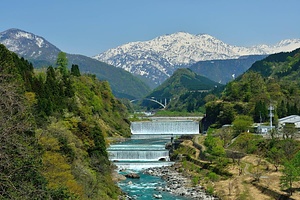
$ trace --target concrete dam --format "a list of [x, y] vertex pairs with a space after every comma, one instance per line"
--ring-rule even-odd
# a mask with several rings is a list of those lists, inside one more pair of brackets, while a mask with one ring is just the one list
[[160, 121], [145, 121], [133, 122], [131, 123], [131, 127], [132, 139], [137, 139], [158, 138], [168, 138], [175, 137], [183, 135], [192, 135], [199, 134], [199, 122], [190, 120], [177, 120], [179, 121], [169, 120], [164, 121], [158, 120]]

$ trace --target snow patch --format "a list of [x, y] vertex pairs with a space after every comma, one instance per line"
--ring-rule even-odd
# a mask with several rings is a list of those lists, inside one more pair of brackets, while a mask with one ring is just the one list
[[17, 32], [15, 36], [16, 38], [17, 39], [22, 38], [26, 38], [31, 40], [35, 38], [34, 37], [32, 34], [24, 32], [18, 31], [20, 32]]
[[36, 42], [36, 45], [40, 48], [42, 48], [44, 43], [44, 40], [41, 38], [37, 37], [35, 38]]

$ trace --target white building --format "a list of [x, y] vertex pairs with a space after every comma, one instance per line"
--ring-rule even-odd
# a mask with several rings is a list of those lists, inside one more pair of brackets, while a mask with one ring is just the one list
[[262, 125], [260, 123], [257, 127], [257, 133], [260, 134], [266, 134], [270, 132], [271, 130], [275, 128], [275, 126], [270, 127], [272, 126]]

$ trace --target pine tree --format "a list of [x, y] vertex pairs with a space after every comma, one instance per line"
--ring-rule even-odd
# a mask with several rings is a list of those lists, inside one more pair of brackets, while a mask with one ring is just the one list
[[297, 115], [299, 112], [299, 110], [296, 103], [295, 103], [292, 110], [293, 110], [292, 114]]
[[278, 117], [281, 117], [279, 118], [286, 116], [287, 114], [287, 109], [285, 104], [283, 100], [282, 100], [280, 104], [278, 106], [277, 111]]
[[64, 90], [64, 96], [69, 97], [73, 97], [75, 93], [74, 91], [74, 87], [73, 89], [71, 78], [67, 76], [63, 76]]
[[68, 71], [67, 67], [68, 65], [68, 60], [66, 56], [66, 53], [64, 52], [59, 52], [57, 58], [56, 63], [57, 67], [62, 75], [67, 75]]
[[255, 122], [264, 122], [268, 115], [268, 112], [265, 102], [264, 102], [260, 100], [261, 101], [256, 102], [254, 110], [254, 115], [253, 117]]
[[288, 101], [286, 105], [287, 111], [287, 115], [292, 115], [293, 114], [293, 110], [292, 106]]
[[72, 64], [71, 71], [71, 75], [79, 77], [80, 76], [81, 76], [79, 68], [79, 66], [75, 64]]

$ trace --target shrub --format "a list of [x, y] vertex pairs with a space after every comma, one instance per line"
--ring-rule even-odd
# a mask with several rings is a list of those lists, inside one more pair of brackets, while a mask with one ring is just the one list
[[210, 180], [214, 182], [219, 180], [219, 176], [215, 173], [214, 172], [210, 172], [206, 175], [209, 179]]

